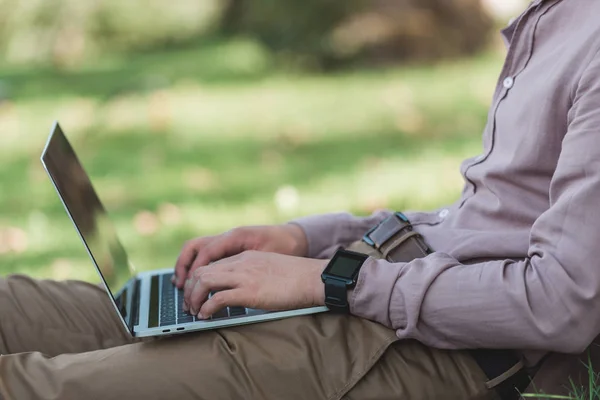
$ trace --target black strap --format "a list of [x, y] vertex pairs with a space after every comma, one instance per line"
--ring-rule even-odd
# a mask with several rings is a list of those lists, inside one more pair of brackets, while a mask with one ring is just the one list
[[370, 239], [374, 242], [374, 247], [379, 249], [393, 237], [397, 235], [404, 230], [412, 230], [411, 224], [407, 219], [403, 219], [394, 214], [378, 224], [374, 230], [369, 235]]
[[382, 253], [382, 257], [392, 262], [408, 262], [418, 258], [426, 257], [431, 251], [420, 234], [414, 231], [410, 222], [406, 216], [399, 212], [397, 212], [385, 219], [366, 233], [363, 237], [363, 241], [375, 249]]
[[347, 292], [348, 290], [346, 282], [339, 280], [331, 278], [327, 278], [324, 282], [325, 286], [325, 303], [328, 308], [332, 311], [338, 313], [349, 313], [349, 305], [347, 299]]
[[[503, 374], [517, 364], [521, 360], [516, 353], [510, 350], [490, 349], [474, 349], [469, 351], [471, 355], [485, 374], [491, 380]], [[521, 398], [520, 393], [523, 393], [531, 380], [531, 375], [524, 367], [513, 375], [493, 388], [502, 400], [516, 400]]]

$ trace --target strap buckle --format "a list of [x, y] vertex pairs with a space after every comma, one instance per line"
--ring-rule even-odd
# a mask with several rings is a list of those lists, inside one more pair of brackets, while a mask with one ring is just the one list
[[[374, 248], [378, 250], [390, 239], [395, 235], [402, 230], [407, 228], [411, 229], [411, 225], [407, 217], [403, 213], [399, 212], [395, 212], [394, 214], [380, 222], [380, 223], [372, 228], [367, 232], [363, 235], [362, 241]], [[374, 232], [383, 226], [388, 226], [394, 220], [395, 227], [388, 231], [383, 234], [379, 241], [371, 239], [371, 236]]]

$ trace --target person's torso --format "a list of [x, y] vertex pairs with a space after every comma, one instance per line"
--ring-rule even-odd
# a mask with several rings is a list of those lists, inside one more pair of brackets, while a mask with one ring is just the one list
[[551, 204], [550, 184], [561, 150], [561, 144], [568, 128], [569, 114], [581, 74], [600, 47], [600, 0], [547, 0], [533, 2], [528, 10], [502, 32], [510, 44], [507, 58], [496, 89], [483, 136], [483, 150], [480, 156], [466, 160], [460, 169], [466, 181], [461, 198], [450, 207], [431, 213], [419, 213], [412, 216], [413, 222], [434, 250], [447, 253], [466, 263], [505, 258], [523, 259], [528, 256], [529, 234], [533, 223]]

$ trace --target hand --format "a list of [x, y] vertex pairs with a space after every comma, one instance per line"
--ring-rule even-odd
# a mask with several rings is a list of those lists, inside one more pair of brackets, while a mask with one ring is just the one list
[[[327, 260], [317, 260], [257, 251], [247, 251], [241, 254], [221, 260], [205, 267], [196, 269], [185, 284], [183, 309], [203, 320], [226, 306], [239, 306], [269, 310], [285, 310], [324, 305], [324, 285], [321, 279], [321, 274], [327, 264]], [[218, 290], [211, 298], [207, 299], [210, 292]]]
[[191, 276], [196, 269], [226, 257], [233, 256], [248, 250], [256, 250], [303, 257], [307, 255], [308, 247], [307, 239], [303, 231], [299, 226], [291, 224], [283, 225], [241, 227], [217, 236], [201, 237], [190, 241], [185, 244], [176, 264], [173, 282], [178, 288], [182, 289], [186, 279]]

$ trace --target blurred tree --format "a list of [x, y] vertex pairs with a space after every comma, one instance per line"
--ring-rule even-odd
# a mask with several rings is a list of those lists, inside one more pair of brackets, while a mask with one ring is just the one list
[[78, 63], [89, 54], [151, 48], [184, 41], [210, 33], [220, 19], [222, 4], [219, 0], [179, 0], [175, 2], [159, 0], [0, 0], [0, 51], [10, 62], [52, 61], [57, 67], [66, 67]]
[[473, 53], [486, 44], [493, 22], [479, 0], [346, 0], [342, 2], [330, 0], [305, 0], [301, 2], [274, 0], [253, 1], [249, 0], [230, 0], [224, 13], [222, 31], [228, 34], [242, 34], [254, 36], [268, 47], [283, 57], [308, 66], [328, 68], [351, 62], [373, 63], [394, 62], [411, 59], [429, 60]]
[[183, 42], [191, 38], [208, 34], [219, 22], [223, 5], [220, 0], [180, 0], [176, 1], [154, 0], [101, 0], [91, 28], [95, 37], [106, 47], [123, 50], [161, 46], [172, 43]]
[[363, 0], [346, 0], [342, 2], [331, 0], [319, 0], [289, 1], [265, 0], [258, 2], [243, 0], [229, 0], [222, 21], [222, 32], [227, 35], [246, 35], [254, 37], [271, 49], [294, 64], [300, 63], [306, 66], [320, 66], [334, 61], [335, 53], [330, 38], [332, 31], [344, 21], [364, 8]]
[[176, 1], [154, 0], [0, 0], [0, 54], [12, 62], [51, 62], [58, 67], [65, 68], [77, 64], [88, 55], [153, 48], [195, 40], [212, 33], [252, 36], [289, 63], [303, 67], [331, 68], [356, 62], [367, 63], [395, 62], [412, 59], [428, 60], [471, 53], [481, 48], [487, 42], [487, 34], [493, 25], [480, 0], [321, 0], [286, 1], [282, 0], [180, 0]]

